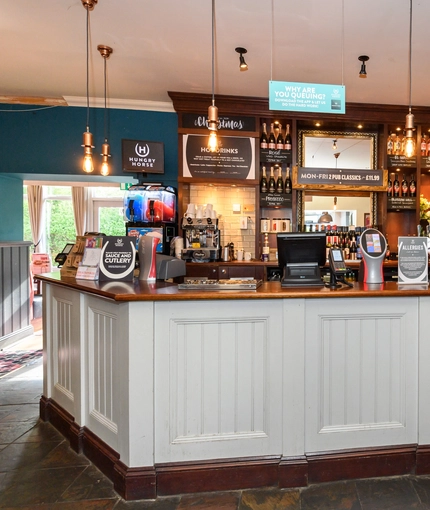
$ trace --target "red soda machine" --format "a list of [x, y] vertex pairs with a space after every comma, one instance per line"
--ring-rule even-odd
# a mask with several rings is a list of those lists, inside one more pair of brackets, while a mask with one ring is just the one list
[[159, 238], [159, 242], [157, 246], [157, 253], [170, 255], [170, 242], [176, 236], [177, 230], [177, 219], [176, 217], [177, 205], [176, 189], [168, 186], [154, 185], [134, 185], [129, 188], [126, 193], [124, 199], [124, 215], [126, 223], [126, 235], [136, 237], [136, 249], [138, 249], [139, 240], [141, 236], [148, 235]]

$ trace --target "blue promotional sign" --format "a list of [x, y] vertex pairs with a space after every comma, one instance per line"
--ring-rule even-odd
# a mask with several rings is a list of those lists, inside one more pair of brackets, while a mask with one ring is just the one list
[[314, 84], [293, 82], [287, 82], [269, 81], [269, 110], [277, 110], [301, 112], [326, 113], [341, 114], [345, 114], [345, 87], [342, 85]]

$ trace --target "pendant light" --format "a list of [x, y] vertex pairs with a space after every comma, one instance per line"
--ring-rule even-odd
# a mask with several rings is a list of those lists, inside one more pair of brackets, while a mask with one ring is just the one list
[[89, 44], [90, 22], [90, 11], [93, 10], [98, 1], [99, 0], [81, 0], [84, 8], [85, 8], [87, 13], [86, 20], [86, 87], [87, 109], [86, 130], [83, 134], [84, 159], [83, 162], [83, 172], [90, 173], [94, 171], [94, 167], [92, 157], [92, 149], [94, 148], [93, 141], [93, 136], [89, 128]]
[[218, 109], [215, 105], [214, 84], [214, 65], [215, 57], [214, 59], [215, 35], [215, 0], [212, 0], [212, 105], [208, 109], [208, 128], [210, 132], [209, 137], [208, 146], [209, 152], [217, 152], [219, 148], [218, 145], [217, 131], [218, 129]]
[[248, 70], [248, 66], [243, 55], [247, 53], [247, 51], [245, 48], [241, 47], [234, 48], [237, 53], [239, 53], [240, 71], [246, 71]]
[[410, 15], [409, 38], [409, 112], [406, 116], [405, 131], [405, 137], [406, 141], [405, 146], [405, 156], [409, 158], [415, 155], [415, 149], [414, 126], [414, 116], [411, 112], [411, 96], [412, 84], [411, 86], [412, 78], [412, 65], [411, 61], [412, 57], [412, 0], [410, 0]]
[[109, 169], [108, 158], [112, 156], [109, 153], [110, 149], [107, 137], [107, 81], [106, 62], [108, 58], [109, 58], [113, 51], [111, 47], [103, 45], [98, 45], [97, 48], [103, 58], [104, 64], [104, 142], [102, 145], [102, 150], [101, 157], [102, 155], [101, 175], [106, 176], [110, 173]]
[[367, 78], [366, 63], [369, 59], [370, 58], [366, 55], [363, 55], [358, 57], [358, 60], [362, 62], [359, 74], [359, 78]]

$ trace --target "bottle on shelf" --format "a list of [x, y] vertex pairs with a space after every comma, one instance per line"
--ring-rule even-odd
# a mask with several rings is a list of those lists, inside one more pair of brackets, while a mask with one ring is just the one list
[[264, 165], [262, 171], [262, 176], [260, 182], [260, 192], [263, 193], [267, 193], [268, 191], [268, 184], [266, 171], [266, 167]]
[[278, 166], [278, 172], [276, 184], [276, 192], [279, 193], [283, 193], [284, 191], [284, 184], [282, 176], [282, 167], [280, 166]]
[[291, 150], [292, 148], [292, 141], [290, 131], [290, 125], [288, 124], [286, 124], [286, 131], [284, 143], [284, 149], [287, 150]]
[[393, 195], [393, 182], [391, 178], [391, 173], [388, 177], [387, 190], [387, 195], [388, 197], [392, 197]]
[[270, 175], [268, 183], [268, 192], [270, 193], [274, 193], [276, 189], [276, 185], [274, 175], [274, 168], [275, 167], [271, 166], [270, 173]]
[[403, 178], [401, 186], [401, 196], [403, 197], [407, 197], [409, 193], [409, 186], [405, 175], [403, 175]]
[[400, 182], [399, 182], [397, 174], [394, 174], [393, 185], [393, 196], [395, 197], [399, 197], [400, 195]]
[[394, 139], [393, 134], [394, 133], [390, 132], [387, 141], [387, 154], [390, 155], [394, 154]]
[[267, 149], [268, 147], [268, 137], [267, 132], [266, 123], [263, 123], [262, 126], [262, 132], [260, 138], [260, 148], [263, 149]]
[[426, 156], [427, 154], [427, 141], [425, 133], [421, 138], [421, 142], [420, 146], [421, 156]]
[[401, 155], [402, 153], [402, 141], [399, 135], [396, 135], [395, 141], [394, 144], [394, 154], [397, 155]]
[[290, 165], [288, 164], [287, 163], [286, 176], [284, 189], [286, 194], [291, 194], [292, 190], [292, 186], [290, 172]]
[[276, 149], [276, 141], [274, 129], [274, 123], [271, 123], [270, 134], [269, 132], [268, 143], [268, 148], [271, 149]]
[[265, 233], [264, 236], [264, 238], [262, 250], [262, 261], [266, 262], [269, 261], [270, 248], [269, 243], [269, 238], [267, 233]]
[[282, 133], [282, 126], [280, 123], [278, 129], [278, 134], [276, 140], [276, 149], [283, 149], [284, 147], [284, 139]]
[[426, 153], [427, 151], [427, 156], [430, 156], [430, 134], [427, 138], [427, 146]]
[[416, 184], [415, 177], [416, 176], [412, 175], [410, 180], [409, 187], [409, 193], [410, 197], [416, 197]]
[[350, 248], [350, 260], [357, 260], [357, 248], [355, 235], [353, 235]]

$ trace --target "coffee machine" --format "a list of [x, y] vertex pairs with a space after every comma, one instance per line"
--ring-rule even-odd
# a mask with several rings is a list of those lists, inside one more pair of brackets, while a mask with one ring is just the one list
[[209, 262], [218, 261], [220, 254], [220, 232], [218, 228], [218, 219], [209, 217], [207, 218], [184, 217], [182, 220], [182, 225], [184, 240], [184, 248], [180, 257], [187, 262]]
[[134, 185], [129, 188], [126, 193], [124, 199], [124, 218], [126, 222], [126, 235], [136, 237], [136, 248], [137, 250], [140, 237], [146, 235], [154, 237], [158, 237], [157, 253], [170, 255], [170, 241], [175, 237], [177, 232], [176, 215], [176, 205], [177, 199], [175, 189], [169, 186], [153, 185]]

